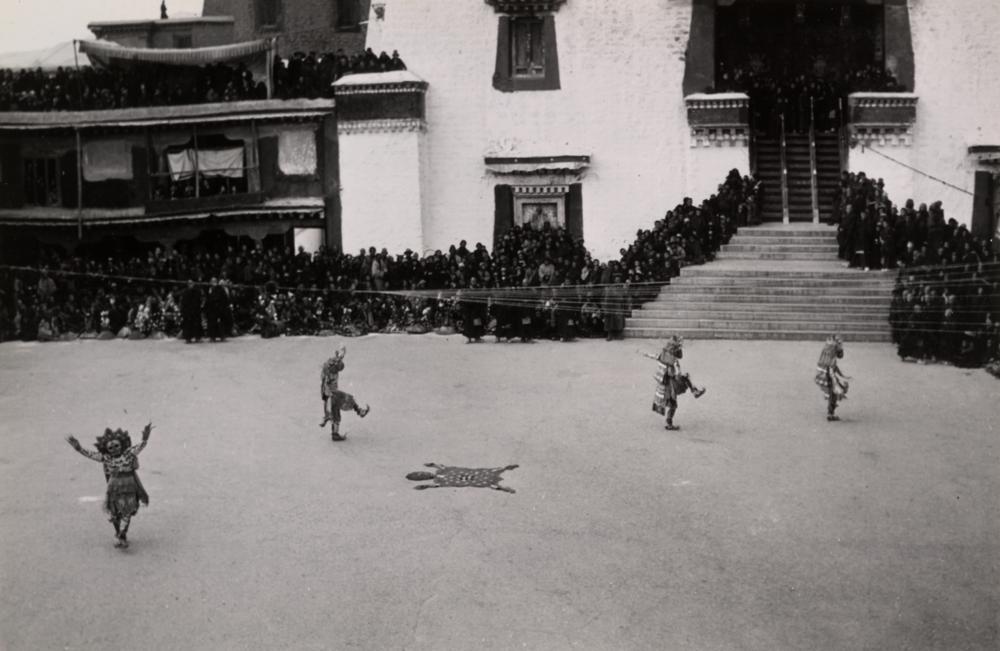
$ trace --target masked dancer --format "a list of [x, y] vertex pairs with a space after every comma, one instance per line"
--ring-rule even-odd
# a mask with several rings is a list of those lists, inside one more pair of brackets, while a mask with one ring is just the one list
[[659, 354], [655, 356], [647, 353], [641, 353], [646, 357], [657, 361], [659, 366], [654, 376], [656, 385], [652, 410], [666, 417], [665, 430], [678, 430], [681, 428], [673, 423], [673, 419], [678, 405], [677, 398], [690, 389], [695, 398], [699, 398], [705, 393], [706, 389], [696, 387], [688, 374], [681, 371], [680, 360], [683, 356], [683, 338], [674, 335], [663, 347]]
[[139, 464], [137, 456], [145, 447], [153, 428], [150, 422], [143, 430], [141, 443], [132, 447], [129, 432], [120, 429], [114, 430], [107, 428], [102, 436], [96, 440], [96, 452], [84, 449], [76, 438], [72, 436], [66, 437], [69, 444], [78, 452], [88, 458], [102, 463], [107, 483], [104, 507], [115, 530], [116, 538], [115, 547], [128, 548], [127, 534], [131, 519], [137, 513], [140, 503], [148, 506], [149, 498], [137, 474]]
[[333, 441], [343, 441], [347, 437], [340, 435], [341, 411], [353, 410], [359, 417], [364, 418], [371, 408], [366, 404], [364, 408], [360, 408], [352, 394], [338, 390], [339, 374], [345, 367], [344, 360], [346, 353], [346, 347], [341, 347], [323, 365], [321, 376], [321, 394], [324, 404], [324, 418], [319, 427], [324, 427], [328, 422], [332, 422], [331, 437]]
[[841, 419], [834, 413], [839, 403], [847, 397], [849, 377], [845, 376], [839, 368], [837, 360], [843, 357], [844, 353], [842, 340], [838, 335], [828, 338], [818, 361], [815, 382], [820, 388], [827, 400], [827, 421], [837, 421]]

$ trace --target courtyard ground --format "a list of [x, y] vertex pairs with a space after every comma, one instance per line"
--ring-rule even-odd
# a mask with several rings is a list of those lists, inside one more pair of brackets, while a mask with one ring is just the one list
[[[185, 345], [175, 340], [0, 344], [0, 649], [601, 649], [996, 649], [1000, 638], [1000, 483], [998, 382], [983, 371], [900, 363], [888, 344], [849, 344], [842, 366], [854, 379], [839, 424], [825, 421], [823, 399], [812, 378], [821, 343], [689, 340], [683, 365], [709, 391], [703, 398], [681, 397], [678, 432], [667, 432], [651, 409], [654, 363], [635, 354], [638, 347], [655, 353], [655, 341], [465, 345], [460, 337], [395, 335], [350, 339], [342, 387], [373, 407], [366, 420], [344, 413], [348, 441], [334, 444], [320, 427], [319, 366], [342, 338], [239, 339], [220, 344]], [[72, 432], [88, 447], [108, 424], [138, 433], [149, 419], [156, 425], [139, 471], [152, 500], [134, 519], [128, 551], [117, 551], [100, 507], [104, 483], [99, 465], [76, 454], [63, 440]], [[517, 494], [471, 488], [416, 491], [404, 475], [430, 462], [476, 468], [520, 464], [503, 479]]]

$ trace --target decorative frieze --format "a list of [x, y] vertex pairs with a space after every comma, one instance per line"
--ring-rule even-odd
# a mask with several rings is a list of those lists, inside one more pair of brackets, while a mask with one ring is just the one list
[[532, 196], [562, 196], [569, 192], [569, 185], [524, 185], [522, 186], [512, 186], [512, 190], [515, 195]]
[[973, 161], [981, 165], [995, 167], [1000, 166], [1000, 145], [972, 145], [967, 148], [968, 154]]
[[686, 96], [685, 101], [687, 112], [688, 122], [691, 127], [711, 127], [744, 128], [748, 127], [749, 121], [749, 97], [743, 93], [725, 93], [711, 94], [699, 93]]
[[567, 0], [485, 0], [487, 4], [493, 7], [496, 13], [518, 14], [525, 15], [534, 15], [539, 13], [556, 12]]
[[404, 118], [400, 119], [389, 119], [355, 120], [338, 122], [338, 136], [366, 133], [389, 133], [422, 132], [426, 131], [426, 122], [420, 118]]
[[336, 101], [338, 121], [342, 124], [346, 122], [413, 119], [423, 120], [425, 113], [425, 96], [428, 84], [410, 71], [394, 71], [382, 73], [368, 73], [344, 76], [333, 85]]
[[850, 128], [852, 144], [860, 144], [864, 146], [876, 145], [883, 146], [910, 146], [913, 140], [912, 129], [909, 125], [894, 125], [868, 126], [851, 124]]
[[912, 93], [853, 93], [848, 96], [849, 121], [852, 125], [869, 128], [878, 127], [888, 127], [903, 128], [915, 123], [918, 96]]
[[691, 147], [749, 147], [749, 127], [742, 127], [695, 127], [691, 129]]

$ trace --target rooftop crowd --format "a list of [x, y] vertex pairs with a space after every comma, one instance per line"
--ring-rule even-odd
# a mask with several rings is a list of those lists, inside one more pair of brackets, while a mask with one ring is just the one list
[[[127, 66], [42, 69], [0, 69], [0, 111], [100, 110], [260, 99], [268, 98], [265, 79], [257, 79], [243, 63], [234, 65], [214, 64], [196, 68], [193, 72], [191, 67], [149, 63], [135, 63]], [[370, 48], [363, 53], [349, 56], [342, 51], [322, 54], [296, 52], [289, 60], [275, 59], [273, 73], [274, 97], [283, 99], [332, 97], [331, 83], [347, 74], [401, 70], [407, 68], [397, 52], [376, 54]]]
[[962, 366], [981, 366], [990, 361], [1000, 360], [1000, 259], [990, 238], [973, 236], [967, 227], [952, 219], [946, 219], [941, 202], [916, 206], [911, 198], [902, 207], [892, 203], [886, 194], [882, 179], [872, 179], [861, 173], [843, 173], [836, 198], [833, 218], [838, 230], [839, 255], [851, 267], [867, 270], [899, 270], [893, 295], [890, 321], [900, 357], [909, 361], [944, 361]]
[[[72, 255], [53, 249], [46, 250], [32, 269], [0, 269], [0, 339], [50, 339], [88, 337], [182, 336], [189, 340], [253, 333], [262, 335], [388, 332], [421, 332], [470, 326], [474, 320], [500, 338], [599, 336], [620, 337], [629, 308], [656, 295], [658, 286], [678, 274], [683, 266], [709, 261], [739, 226], [756, 220], [759, 184], [733, 170], [715, 194], [697, 206], [687, 198], [647, 230], [638, 231], [634, 242], [622, 250], [620, 259], [602, 263], [565, 229], [544, 224], [539, 230], [516, 225], [498, 239], [492, 252], [481, 242], [470, 248], [466, 241], [424, 256], [409, 250], [394, 255], [372, 247], [354, 254], [324, 248], [313, 254], [261, 247], [235, 241], [180, 244], [171, 250], [156, 247], [109, 255], [83, 249]], [[184, 304], [200, 312], [184, 333]]]

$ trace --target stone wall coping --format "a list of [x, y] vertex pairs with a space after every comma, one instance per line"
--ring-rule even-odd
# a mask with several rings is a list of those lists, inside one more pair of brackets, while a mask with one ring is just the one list
[[914, 93], [892, 92], [881, 93], [871, 92], [858, 92], [848, 94], [848, 103], [851, 104], [873, 106], [915, 106], [919, 99], [918, 95]]
[[426, 89], [428, 85], [426, 81], [409, 70], [398, 70], [386, 72], [365, 73], [346, 75], [333, 83], [334, 93], [341, 94], [364, 89], [394, 87], [398, 89], [413, 88]]
[[749, 101], [749, 96], [741, 92], [728, 92], [726, 93], [696, 93], [685, 96], [685, 102], [707, 102], [730, 101]]

